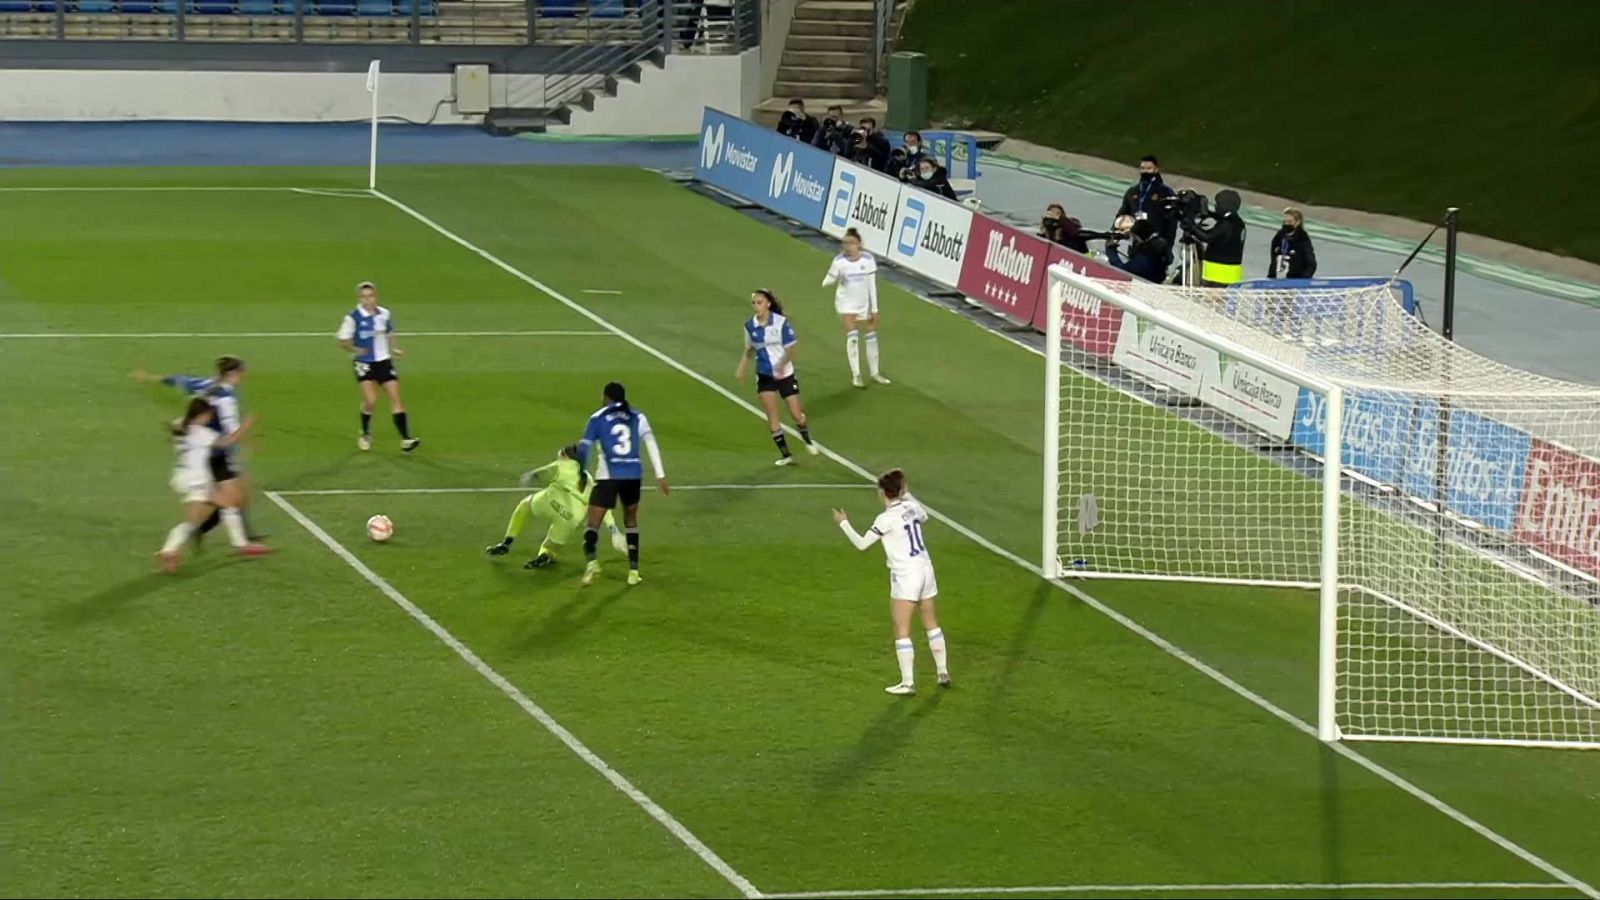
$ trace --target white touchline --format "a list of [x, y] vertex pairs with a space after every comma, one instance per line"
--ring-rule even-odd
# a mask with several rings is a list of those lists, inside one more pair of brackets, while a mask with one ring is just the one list
[[601, 289], [583, 289], [581, 293], [597, 295], [622, 295], [623, 292], [619, 290]]
[[286, 193], [300, 191], [304, 189], [284, 186], [0, 186], [0, 192], [21, 193], [94, 193], [193, 192], [197, 193], [216, 192], [273, 192]]
[[1114, 884], [1092, 884], [1007, 887], [1003, 886], [848, 890], [768, 893], [764, 896], [773, 900], [831, 900], [835, 898], [918, 897], [944, 895], [969, 895], [988, 896], [1010, 894], [1053, 893], [1214, 893], [1364, 890], [1372, 891], [1511, 890], [1545, 890], [1568, 887], [1556, 882], [1463, 882], [1376, 882], [1320, 883]]
[[[288, 489], [275, 491], [278, 495], [289, 496], [380, 495], [426, 494], [527, 493], [537, 487], [462, 487], [440, 488], [379, 488], [337, 489]], [[692, 484], [671, 486], [672, 492], [687, 491], [823, 490], [843, 490], [856, 491], [873, 486], [857, 483], [796, 483], [792, 484]], [[655, 490], [654, 485], [645, 485], [646, 489]]]
[[[336, 337], [332, 331], [308, 331], [304, 332], [162, 332], [127, 333], [106, 332], [92, 333], [53, 332], [27, 333], [0, 333], [0, 339], [146, 339], [201, 338], [227, 339], [236, 338], [324, 338], [332, 340]], [[427, 337], [616, 337], [611, 332], [594, 330], [535, 330], [531, 331], [432, 331], [398, 332], [398, 336], [406, 338]]]
[[[968, 539], [1073, 595], [1086, 605], [1272, 715], [1315, 739], [1317, 729], [1079, 588], [1063, 580], [1046, 578], [1042, 569], [931, 507], [925, 507], [931, 516]], [[730, 390], [639, 339], [547, 285], [470, 242], [397, 199], [380, 191], [374, 194], [442, 236], [543, 293], [663, 363], [707, 387], [757, 417], [765, 419], [765, 413]], [[1530, 865], [1595, 900], [1600, 900], [1600, 891], [1503, 836], [1374, 761], [1338, 742], [1331, 749]], [[876, 480], [867, 469], [823, 446], [820, 451], [839, 465], [865, 479]], [[786, 425], [786, 430], [798, 438], [798, 433]]]
[[276, 492], [267, 492], [266, 496], [325, 546], [454, 652], [480, 675], [491, 683], [586, 763], [659, 823], [745, 897], [756, 898], [763, 896], [754, 885], [731, 867], [680, 822], [601, 758], [518, 688], [492, 668], [456, 637], [343, 546], [316, 523]]

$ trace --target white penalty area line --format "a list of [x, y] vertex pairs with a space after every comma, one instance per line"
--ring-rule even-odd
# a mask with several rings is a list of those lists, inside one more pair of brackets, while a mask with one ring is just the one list
[[1571, 886], [1556, 882], [1361, 882], [1339, 883], [1242, 883], [1194, 884], [1084, 884], [1070, 885], [954, 887], [904, 889], [878, 889], [769, 893], [764, 896], [776, 900], [833, 900], [837, 898], [914, 897], [962, 895], [1083, 894], [1106, 893], [1116, 894], [1173, 893], [1186, 895], [1202, 893], [1241, 893], [1260, 892], [1283, 893], [1303, 891], [1417, 891], [1472, 890], [1499, 891], [1563, 889]]
[[[941, 512], [927, 506], [931, 516], [978, 545], [1055, 585], [1096, 611], [1269, 714], [1315, 740], [1316, 728], [1073, 584], [1046, 574], [1041, 567], [1002, 547]], [[743, 397], [619, 327], [603, 317], [450, 230], [405, 203], [379, 190], [373, 194], [447, 239], [581, 315], [659, 361], [731, 401], [756, 417], [765, 418], [766, 414]], [[1600, 891], [1495, 831], [1385, 767], [1341, 743], [1333, 743], [1333, 751], [1548, 876], [1594, 900], [1600, 900]], [[875, 476], [859, 464], [823, 446], [822, 454], [867, 481], [875, 481]], [[793, 428], [785, 429], [798, 437]]]
[[[291, 489], [274, 491], [282, 496], [398, 495], [419, 494], [527, 493], [540, 487], [536, 485], [527, 487], [461, 487], [439, 488], [380, 488], [328, 489]], [[855, 483], [776, 483], [772, 484], [692, 484], [671, 486], [671, 492], [693, 491], [840, 490], [857, 491], [872, 486]], [[648, 489], [655, 490], [654, 485], [646, 485]]]
[[[48, 332], [40, 333], [0, 333], [0, 339], [209, 339], [256, 338], [324, 338], [332, 340], [336, 337], [332, 331], [306, 331], [302, 332], [161, 332], [119, 333], [115, 332], [81, 333]], [[616, 337], [611, 332], [598, 330], [529, 330], [525, 331], [431, 331], [397, 332], [397, 337], [405, 338], [424, 337]]]
[[581, 293], [593, 295], [621, 295], [624, 293], [620, 290], [602, 289], [583, 289]]
[[445, 645], [586, 763], [665, 828], [677, 839], [747, 898], [762, 897], [760, 892], [674, 817], [591, 750], [559, 722], [440, 624], [365, 564], [311, 519], [278, 493], [267, 491], [266, 496], [313, 536]]

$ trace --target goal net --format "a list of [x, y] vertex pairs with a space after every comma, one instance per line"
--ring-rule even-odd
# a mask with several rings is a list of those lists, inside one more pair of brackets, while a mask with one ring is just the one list
[[1044, 535], [1044, 569], [1059, 576], [1250, 585], [1319, 600], [1318, 719], [1323, 739], [1426, 741], [1600, 747], [1600, 387], [1563, 382], [1505, 366], [1442, 339], [1402, 309], [1386, 287], [1283, 290], [1193, 288], [1091, 279], [1059, 266], [1050, 270]]

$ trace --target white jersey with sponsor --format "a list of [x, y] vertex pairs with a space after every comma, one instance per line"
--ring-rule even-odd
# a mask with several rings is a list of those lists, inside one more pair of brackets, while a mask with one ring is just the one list
[[853, 260], [841, 253], [834, 258], [824, 282], [824, 286], [835, 285], [835, 305], [837, 313], [864, 316], [874, 314], [878, 308], [876, 284], [877, 261], [871, 253], [863, 251], [857, 259]]
[[213, 483], [213, 479], [209, 460], [220, 434], [210, 427], [199, 424], [190, 424], [184, 434], [175, 436], [174, 443], [176, 454], [175, 467], [169, 483], [176, 492], [183, 495], [186, 501], [197, 501], [206, 499]]

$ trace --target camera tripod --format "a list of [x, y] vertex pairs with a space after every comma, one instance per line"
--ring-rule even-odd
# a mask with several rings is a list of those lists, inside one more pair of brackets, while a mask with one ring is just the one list
[[1176, 269], [1169, 272], [1167, 282], [1187, 287], [1195, 287], [1201, 285], [1201, 255], [1199, 243], [1186, 232], [1180, 237], [1178, 252], [1178, 265]]

